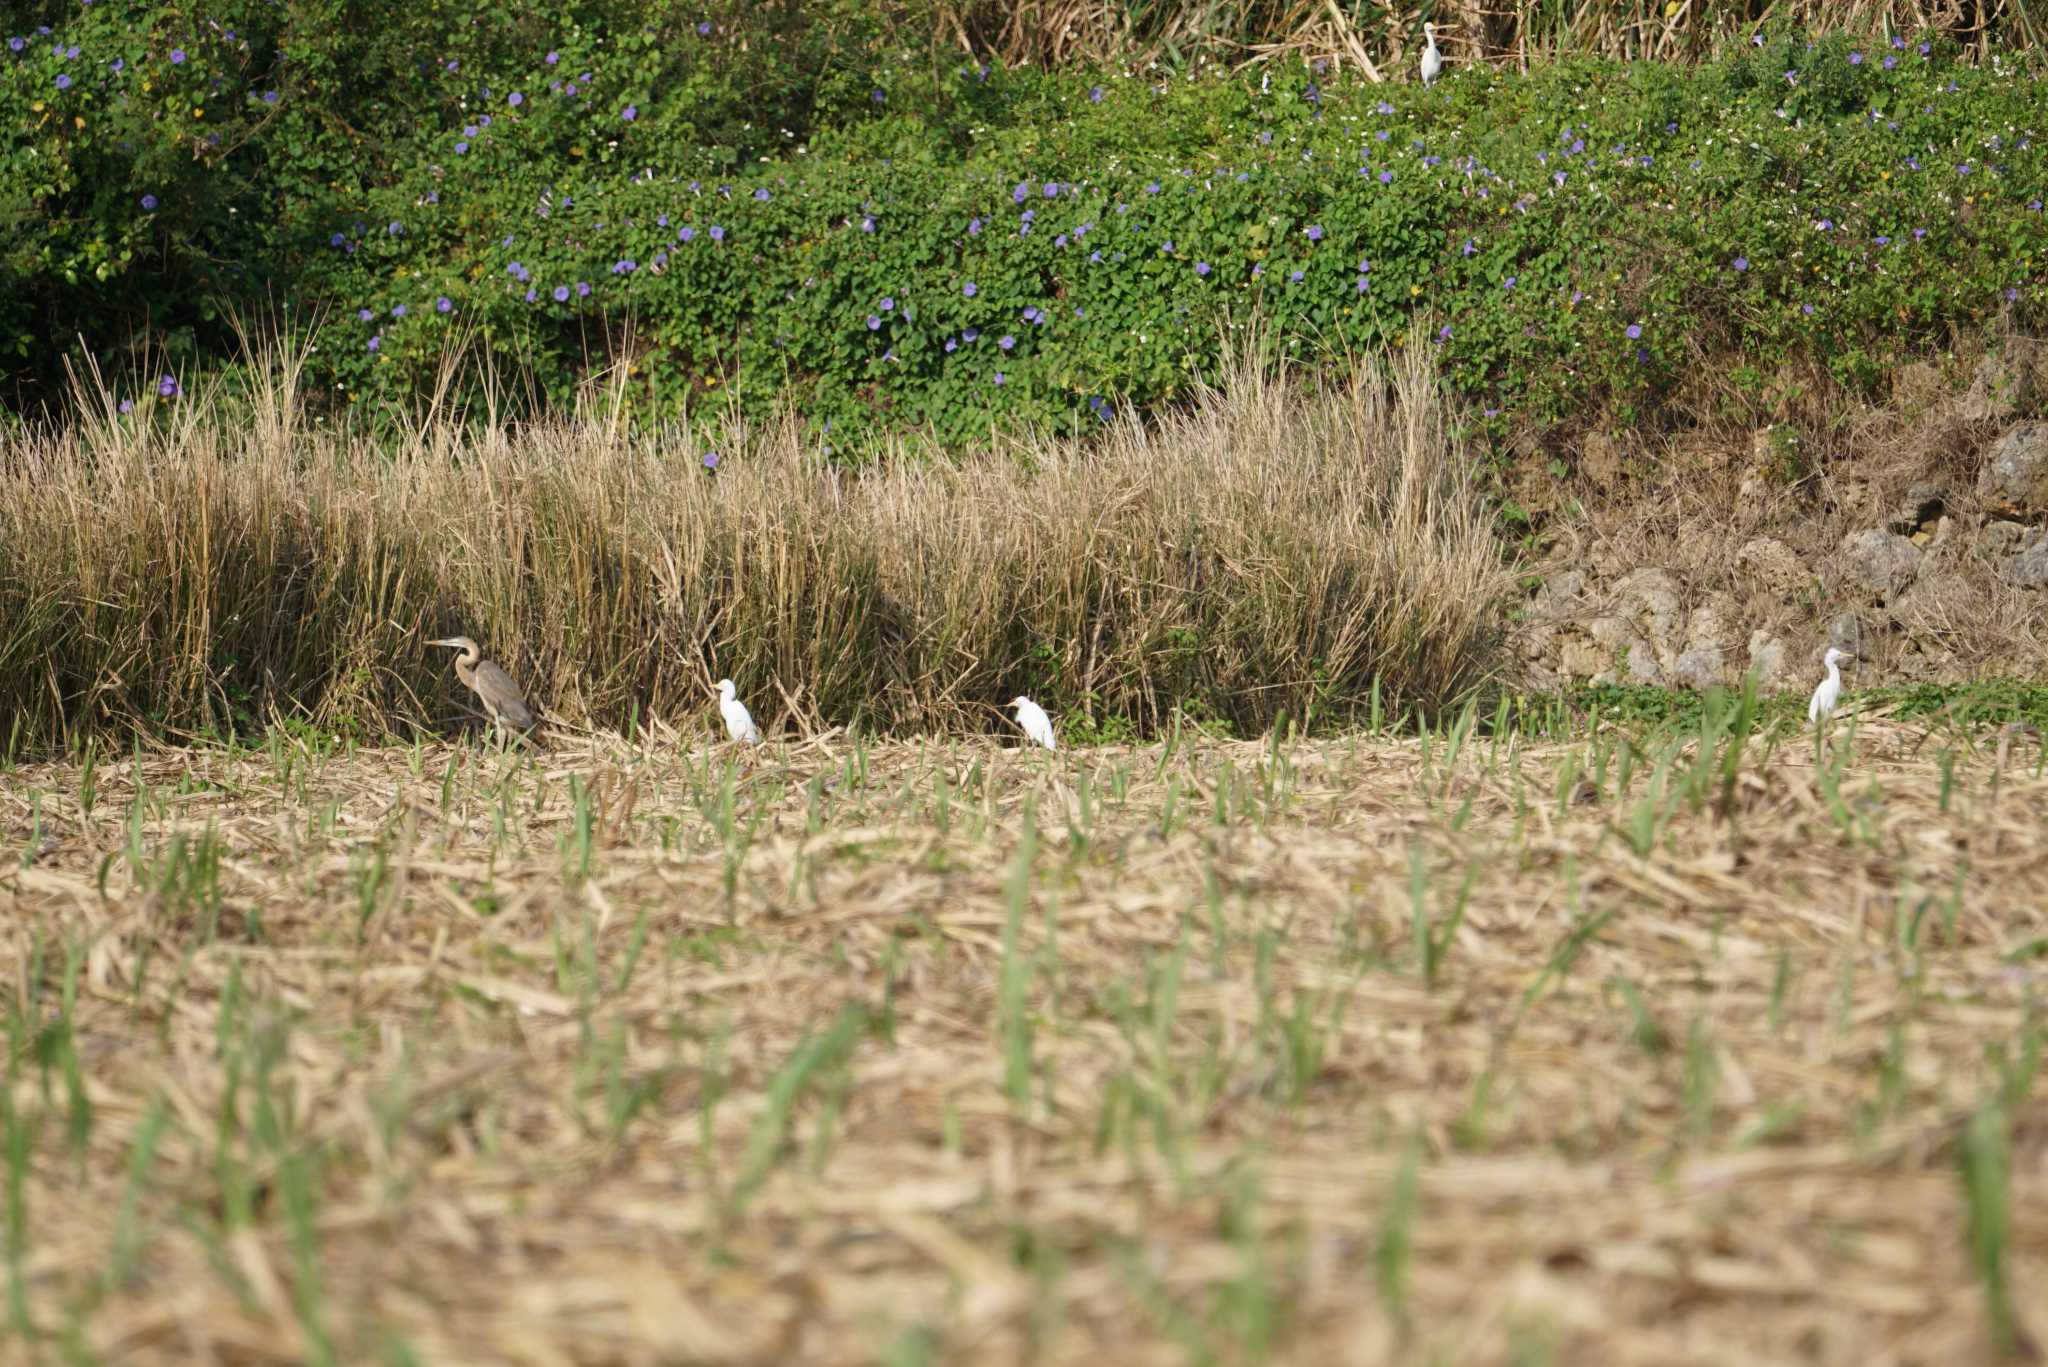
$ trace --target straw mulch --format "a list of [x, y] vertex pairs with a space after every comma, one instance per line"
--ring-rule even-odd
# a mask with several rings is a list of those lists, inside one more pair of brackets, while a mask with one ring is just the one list
[[1539, 747], [1349, 740], [1024, 753], [975, 742], [859, 746], [840, 734], [741, 754], [700, 744], [574, 741], [525, 759], [478, 750], [175, 752], [11, 773], [0, 790], [0, 953], [10, 1011], [8, 1361], [60, 1360], [74, 1347], [108, 1362], [766, 1363], [945, 1362], [1975, 1363], [2000, 1358], [1985, 1271], [2004, 1278], [2013, 1361], [2048, 1343], [2048, 1081], [2026, 1079], [2048, 995], [2048, 789], [2037, 749], [1869, 724], [1833, 786], [1803, 737], [1753, 755], [1726, 803], [1673, 804], [1646, 858], [1629, 834], [1669, 748], [1645, 747], [1621, 796], [1613, 740]]

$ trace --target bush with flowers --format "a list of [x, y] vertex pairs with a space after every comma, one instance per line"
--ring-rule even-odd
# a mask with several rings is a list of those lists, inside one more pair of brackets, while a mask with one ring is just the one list
[[0, 39], [0, 106], [14, 131], [0, 185], [18, 228], [0, 251], [0, 372], [21, 404], [51, 391], [70, 338], [103, 356], [146, 343], [149, 378], [231, 365], [229, 315], [278, 308], [320, 328], [306, 378], [331, 405], [380, 412], [432, 388], [455, 347], [524, 401], [563, 404], [601, 373], [649, 417], [798, 403], [827, 445], [850, 450], [878, 428], [918, 428], [960, 442], [1013, 422], [1076, 431], [1214, 376], [1252, 319], [1262, 344], [1319, 364], [1382, 345], [1434, 347], [1451, 382], [1492, 414], [1648, 413], [1702, 365], [1812, 363], [1865, 390], [1956, 327], [2042, 317], [2048, 103], [2033, 72], [1965, 64], [1933, 40], [1770, 34], [1699, 68], [1568, 59], [1527, 74], [1460, 70], [1431, 90], [1294, 71], [1235, 77], [993, 71], [911, 41], [865, 5], [780, 7], [581, 4], [507, 12], [410, 7], [371, 26], [357, 3], [222, 4], [208, 21], [166, 5], [100, 0]]

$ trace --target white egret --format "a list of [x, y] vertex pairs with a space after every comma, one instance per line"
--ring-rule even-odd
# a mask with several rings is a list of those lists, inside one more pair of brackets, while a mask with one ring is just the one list
[[1028, 697], [1020, 695], [1012, 700], [1009, 706], [1017, 712], [1017, 722], [1031, 741], [1050, 750], [1057, 750], [1056, 740], [1051, 721], [1045, 711]]
[[1834, 711], [1839, 701], [1842, 688], [1840, 664], [1855, 658], [1851, 653], [1831, 646], [1824, 654], [1824, 663], [1827, 673], [1812, 695], [1808, 708], [1809, 723], [1817, 725]]
[[1435, 42], [1435, 25], [1426, 21], [1423, 26], [1426, 43], [1420, 62], [1421, 79], [1425, 86], [1431, 85], [1441, 72], [1443, 64], [1443, 57]]
[[748, 710], [737, 698], [734, 682], [728, 678], [718, 681], [717, 688], [720, 695], [720, 710], [725, 722], [729, 737], [734, 741], [755, 744], [761, 743], [761, 736]]

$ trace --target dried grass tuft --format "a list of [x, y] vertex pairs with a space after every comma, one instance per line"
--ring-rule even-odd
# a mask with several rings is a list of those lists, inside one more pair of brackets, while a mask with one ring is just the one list
[[515, 431], [426, 421], [397, 450], [305, 428], [287, 371], [242, 419], [214, 400], [183, 402], [154, 427], [108, 414], [59, 433], [0, 437], [0, 708], [26, 748], [111, 730], [177, 734], [257, 728], [277, 716], [372, 738], [446, 723], [455, 689], [429, 639], [472, 634], [561, 722], [610, 725], [697, 712], [715, 678], [734, 677], [764, 723], [850, 724], [901, 733], [997, 727], [996, 703], [1029, 690], [1060, 712], [1156, 729], [1179, 707], [1256, 732], [1278, 715], [1350, 707], [1378, 686], [1385, 706], [1434, 708], [1486, 676], [1506, 572], [1451, 444], [1441, 398], [1423, 362], [1404, 361], [1307, 394], [1252, 366], [1157, 424], [1116, 423], [1093, 442], [1035, 440], [957, 465], [902, 448], [856, 471], [825, 465], [791, 422], [724, 433], [715, 474], [679, 433], [636, 434], [599, 421]]

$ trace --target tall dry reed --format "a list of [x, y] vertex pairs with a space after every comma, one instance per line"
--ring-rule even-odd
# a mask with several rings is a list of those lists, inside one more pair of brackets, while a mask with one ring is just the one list
[[1163, 421], [1114, 424], [1093, 441], [1020, 440], [959, 464], [900, 451], [856, 472], [825, 466], [791, 423], [724, 433], [715, 473], [679, 434], [637, 434], [597, 420], [519, 431], [427, 421], [393, 448], [306, 428], [287, 361], [245, 412], [199, 397], [143, 423], [108, 412], [64, 430], [0, 440], [0, 745], [20, 752], [129, 729], [168, 735], [259, 726], [283, 717], [374, 736], [445, 725], [461, 711], [445, 655], [425, 642], [457, 631], [477, 636], [556, 719], [619, 726], [634, 714], [702, 726], [713, 680], [730, 674], [765, 722], [852, 723], [895, 732], [992, 728], [1000, 701], [1029, 690], [1061, 712], [1156, 729], [1179, 708], [1256, 732], [1280, 714], [1343, 711], [1379, 687], [1386, 707], [1440, 705], [1485, 677], [1507, 573], [1480, 506], [1461, 471], [1427, 362], [1400, 358], [1340, 390], [1289, 383], [1250, 366]]

